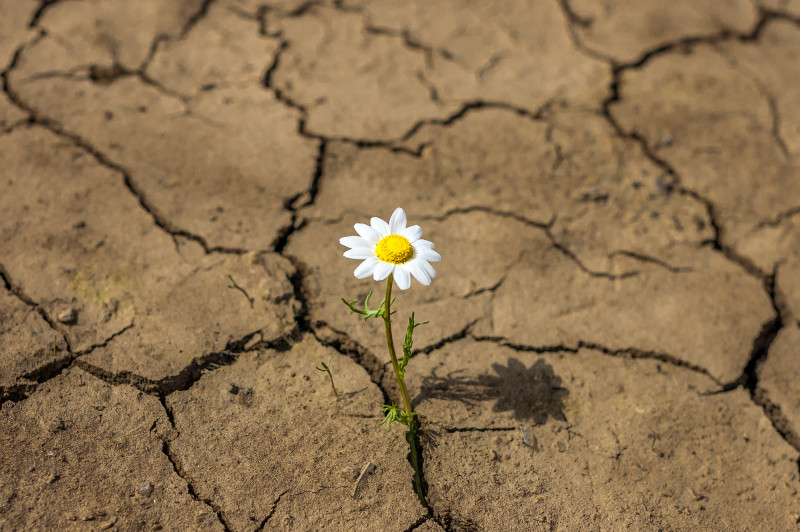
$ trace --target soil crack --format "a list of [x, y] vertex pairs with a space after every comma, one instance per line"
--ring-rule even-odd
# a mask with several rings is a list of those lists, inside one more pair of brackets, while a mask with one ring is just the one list
[[[181, 463], [174, 455], [171, 448], [169, 439], [162, 436], [162, 453], [165, 455], [172, 466], [173, 470], [186, 484], [188, 493], [195, 501], [202, 502], [213, 511], [226, 532], [231, 532], [232, 528], [228, 523], [221, 508], [210, 499], [201, 498], [198, 494], [191, 479], [184, 470]], [[162, 395], [160, 401], [172, 429], [178, 432], [174, 419], [173, 414]]]

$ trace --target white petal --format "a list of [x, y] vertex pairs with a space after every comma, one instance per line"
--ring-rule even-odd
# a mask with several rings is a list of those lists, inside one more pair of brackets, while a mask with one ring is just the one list
[[363, 238], [369, 242], [373, 244], [377, 244], [381, 238], [375, 230], [368, 225], [359, 223], [354, 225], [354, 228], [359, 235]]
[[361, 237], [357, 236], [349, 236], [340, 238], [339, 242], [343, 245], [350, 248], [366, 248], [371, 249], [373, 244]]
[[376, 217], [372, 217], [370, 221], [372, 229], [376, 231], [380, 238], [382, 238], [390, 234], [390, 226], [385, 221], [381, 219]]
[[433, 249], [435, 247], [433, 243], [433, 242], [427, 240], [421, 239], [419, 239], [414, 242], [413, 243], [415, 248], [418, 247], [424, 247], [429, 249]]
[[354, 276], [359, 279], [362, 279], [373, 275], [375, 268], [379, 261], [376, 257], [370, 257], [362, 262], [354, 271]]
[[399, 265], [395, 267], [394, 274], [394, 279], [398, 286], [401, 290], [405, 290], [409, 288], [411, 283], [411, 280], [409, 272], [405, 267], [405, 265]]
[[398, 207], [392, 214], [389, 222], [389, 226], [392, 234], [400, 234], [402, 230], [406, 229], [407, 220], [406, 215], [403, 209]]
[[418, 262], [421, 266], [427, 273], [430, 277], [432, 279], [436, 277], [436, 273], [432, 265], [426, 261], [421, 259], [413, 259], [417, 262]]
[[350, 249], [344, 252], [344, 257], [354, 259], [367, 259], [371, 257], [375, 257], [375, 252], [369, 248], [362, 248], [358, 248]]
[[381, 281], [387, 278], [395, 269], [395, 265], [390, 263], [379, 261], [375, 268], [373, 275], [373, 279], [376, 281]]
[[429, 262], [437, 262], [441, 260], [441, 256], [434, 250], [425, 248], [415, 249], [415, 257], [419, 256], [418, 257]]
[[414, 259], [405, 264], [405, 265], [409, 272], [422, 284], [428, 286], [431, 282], [431, 278], [422, 266], [422, 264], [428, 264], [424, 261]]
[[410, 243], [414, 243], [420, 239], [422, 235], [422, 228], [418, 225], [407, 227], [407, 228], [398, 233], [408, 239]]

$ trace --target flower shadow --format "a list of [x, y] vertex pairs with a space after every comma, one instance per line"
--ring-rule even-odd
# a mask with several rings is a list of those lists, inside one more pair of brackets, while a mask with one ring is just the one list
[[553, 367], [540, 357], [529, 368], [516, 358], [510, 358], [507, 365], [492, 363], [493, 374], [483, 374], [475, 376], [465, 376], [462, 369], [453, 371], [444, 376], [439, 376], [435, 370], [432, 375], [423, 377], [419, 393], [412, 402], [417, 403], [427, 399], [439, 399], [456, 401], [470, 407], [474, 407], [485, 401], [494, 401], [492, 412], [510, 412], [516, 421], [530, 421], [537, 425], [543, 424], [550, 418], [565, 422], [565, 400], [570, 392], [562, 386], [562, 379], [554, 373]]

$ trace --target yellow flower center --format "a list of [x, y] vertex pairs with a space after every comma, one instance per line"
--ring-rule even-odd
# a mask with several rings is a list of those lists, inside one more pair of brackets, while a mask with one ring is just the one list
[[413, 249], [408, 239], [400, 235], [393, 234], [385, 237], [380, 240], [376, 247], [376, 255], [381, 261], [396, 264], [403, 264], [412, 258], [414, 253]]

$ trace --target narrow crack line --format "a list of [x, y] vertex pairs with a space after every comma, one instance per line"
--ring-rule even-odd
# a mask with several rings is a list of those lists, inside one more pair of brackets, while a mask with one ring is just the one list
[[39, 7], [35, 10], [28, 24], [28, 28], [36, 28], [47, 10], [52, 6], [57, 3], [58, 3], [64, 0], [41, 0]]
[[585, 45], [580, 37], [576, 28], [589, 29], [595, 21], [591, 18], [580, 17], [572, 8], [567, 0], [559, 0], [559, 5], [564, 16], [564, 20], [566, 28], [573, 46], [580, 53], [591, 59], [601, 61], [607, 63], [613, 67], [614, 59], [607, 55], [591, 48]]
[[[183, 467], [180, 461], [174, 454], [171, 448], [171, 440], [166, 437], [161, 437], [162, 443], [162, 452], [166, 457], [172, 466], [173, 470], [186, 484], [188, 493], [193, 500], [203, 503], [213, 511], [225, 531], [230, 532], [233, 528], [227, 521], [221, 508], [211, 500], [206, 498], [201, 498], [195, 488], [192, 480]], [[169, 423], [172, 429], [179, 432], [176, 426], [173, 413], [167, 404], [163, 395], [160, 399], [160, 403], [166, 414]]]
[[451, 335], [425, 347], [414, 351], [412, 355], [413, 356], [420, 354], [429, 354], [444, 347], [445, 345], [456, 342], [467, 337], [469, 335], [472, 328], [480, 319], [475, 319], [470, 322], [461, 330]]
[[714, 235], [712, 239], [703, 244], [711, 245], [712, 249], [718, 252], [725, 258], [742, 268], [746, 273], [764, 282], [768, 278], [768, 274], [761, 269], [750, 259], [742, 255], [730, 246], [724, 243], [724, 231], [719, 221], [719, 216], [713, 203], [695, 191], [680, 186], [676, 189], [678, 193], [692, 198], [700, 203], [704, 206]]
[[106, 346], [118, 337], [130, 330], [135, 326], [133, 318], [130, 323], [113, 333], [108, 337], [99, 343], [92, 344], [88, 347], [82, 350], [76, 352], [73, 354], [77, 357], [83, 356], [89, 354], [95, 350]]
[[263, 530], [269, 520], [272, 518], [276, 511], [279, 503], [282, 497], [291, 491], [290, 489], [286, 489], [281, 493], [278, 496], [273, 502], [270, 511], [260, 523], [256, 530], [260, 531]]
[[560, 5], [568, 20], [572, 24], [587, 29], [593, 25], [594, 21], [593, 17], [583, 17], [577, 14], [573, 9], [568, 0], [559, 0]]
[[747, 32], [737, 32], [730, 29], [723, 29], [715, 34], [683, 37], [658, 46], [643, 53], [639, 58], [629, 62], [622, 63], [614, 61], [612, 65], [615, 73], [630, 69], [639, 69], [658, 56], [674, 51], [691, 47], [701, 44], [713, 45], [727, 41], [753, 42], [759, 39], [764, 29], [770, 21], [781, 18], [785, 18], [781, 13], [760, 9], [760, 15], [754, 26]]
[[487, 428], [479, 427], [443, 427], [442, 430], [446, 433], [453, 433], [476, 432], [513, 432], [519, 429], [516, 427], [485, 427]]
[[511, 219], [535, 228], [544, 230], [551, 226], [552, 221], [544, 222], [529, 219], [517, 213], [499, 210], [489, 206], [479, 205], [472, 205], [465, 207], [460, 207], [449, 210], [440, 215], [424, 215], [418, 216], [418, 219], [425, 221], [443, 221], [453, 215], [466, 214], [476, 212], [480, 212], [499, 217]]
[[238, 285], [231, 275], [227, 275], [231, 283], [228, 287], [230, 289], [234, 289], [242, 293], [249, 303], [251, 310], [254, 306], [254, 300], [248, 293], [245, 289]]
[[753, 83], [759, 92], [767, 102], [771, 118], [770, 132], [775, 142], [778, 146], [784, 157], [789, 158], [790, 154], [789, 150], [785, 142], [780, 133], [781, 125], [780, 115], [776, 98], [769, 90], [767, 86], [760, 80], [755, 73], [748, 68], [737, 61], [735, 57], [719, 46], [714, 46], [715, 51], [725, 59], [729, 66], [738, 72]]
[[772, 228], [777, 227], [782, 224], [786, 220], [796, 216], [800, 215], [800, 206], [796, 206], [779, 213], [777, 216], [771, 219], [761, 222], [755, 226], [755, 230], [762, 229], [768, 227]]
[[[506, 275], [503, 275], [496, 283], [488, 287], [484, 287], [471, 291], [461, 298], [465, 300], [485, 293], [495, 293], [502, 285], [506, 279]], [[472, 323], [474, 324], [477, 320]]]
[[198, 11], [191, 16], [181, 30], [180, 35], [180, 39], [185, 38], [189, 33], [208, 13], [212, 4], [216, 1], [214, 0], [203, 0], [203, 1]]
[[144, 74], [149, 67], [158, 51], [161, 44], [169, 41], [170, 39], [168, 35], [164, 34], [157, 34], [154, 38], [143, 61], [138, 67], [137, 71]]
[[471, 70], [455, 53], [443, 47], [435, 47], [429, 44], [426, 44], [414, 37], [408, 28], [397, 29], [375, 25], [372, 21], [367, 18], [364, 27], [365, 33], [369, 34], [401, 39], [405, 47], [413, 52], [422, 54], [425, 61], [425, 68], [429, 70], [434, 69], [434, 57], [439, 57], [446, 61], [450, 62], [467, 71]]
[[[621, 101], [621, 76], [623, 71], [630, 68], [638, 68], [638, 66], [621, 66], [614, 69], [612, 81], [610, 87], [610, 94], [602, 103], [602, 114], [606, 120], [612, 127], [618, 137], [634, 141], [639, 146], [646, 158], [664, 171], [675, 183], [667, 185], [667, 193], [675, 192], [691, 198], [704, 206], [709, 224], [713, 232], [712, 239], [703, 243], [709, 245], [726, 259], [736, 264], [749, 274], [763, 281], [768, 276], [754, 262], [740, 254], [730, 246], [724, 243], [723, 228], [721, 224], [715, 207], [711, 200], [703, 196], [698, 192], [682, 185], [682, 178], [671, 164], [657, 155], [643, 136], [635, 131], [626, 131], [613, 116], [611, 108], [614, 104]], [[757, 36], [760, 32], [768, 17], [764, 15], [753, 35]]]
[[319, 145], [318, 152], [315, 162], [315, 168], [311, 184], [308, 190], [308, 196], [306, 202], [297, 207], [293, 207], [295, 209], [312, 205], [315, 203], [319, 190], [321, 180], [323, 176], [325, 162], [328, 151], [328, 141], [322, 138]]
[[[464, 103], [457, 111], [445, 118], [430, 118], [417, 121], [403, 136], [397, 140], [403, 142], [407, 141], [421, 130], [421, 128], [427, 125], [432, 125], [449, 126], [463, 119], [473, 111], [487, 109], [495, 109], [508, 111], [537, 122], [545, 121], [545, 114], [553, 104], [552, 100], [547, 101], [534, 111], [508, 103], [483, 100], [475, 100]], [[420, 146], [414, 153], [420, 153], [425, 146]]]
[[146, 394], [166, 397], [176, 392], [190, 389], [208, 371], [233, 364], [241, 354], [252, 350], [267, 348], [285, 352], [285, 339], [279, 338], [271, 342], [261, 342], [249, 349], [245, 349], [245, 345], [258, 333], [254, 332], [242, 338], [229, 342], [224, 350], [194, 357], [191, 362], [175, 374], [155, 381], [127, 370], [112, 372], [92, 364], [81, 358], [77, 358], [72, 364], [111, 385], [118, 385], [123, 384], [131, 386]]
[[618, 348], [611, 348], [595, 342], [579, 340], [572, 346], [568, 345], [534, 346], [510, 342], [506, 337], [479, 336], [471, 335], [472, 339], [479, 342], [491, 342], [518, 352], [551, 353], [577, 353], [582, 349], [588, 349], [600, 352], [605, 355], [621, 358], [642, 359], [654, 359], [678, 367], [690, 370], [704, 375], [718, 385], [723, 384], [706, 369], [701, 366], [688, 362], [673, 355], [634, 347]]
[[41, 317], [55, 332], [59, 334], [64, 341], [70, 355], [73, 351], [68, 337], [58, 324], [56, 320], [38, 303], [32, 298], [26, 294], [22, 287], [18, 284], [14, 283], [4, 265], [0, 263], [0, 278], [4, 287], [14, 296], [41, 316]]
[[[215, 253], [235, 254], [240, 255], [246, 253], [247, 249], [222, 246], [210, 246], [205, 238], [177, 227], [166, 219], [150, 202], [135, 181], [130, 171], [112, 160], [100, 150], [78, 134], [67, 130], [57, 121], [41, 114], [28, 104], [10, 87], [9, 74], [18, 63], [20, 57], [27, 45], [27, 43], [15, 51], [11, 64], [1, 74], [3, 90], [11, 103], [29, 115], [28, 124], [41, 126], [56, 135], [69, 141], [92, 156], [99, 164], [121, 175], [125, 186], [137, 199], [140, 205], [150, 216], [156, 226], [173, 237], [180, 236], [200, 244], [206, 254]], [[91, 69], [95, 68], [94, 75], [99, 79], [108, 74], [113, 80], [120, 76], [136, 75], [146, 83], [156, 83], [141, 72], [126, 71], [119, 65], [114, 65], [109, 72], [96, 67], [90, 67], [90, 78], [92, 74]]]
[[597, 271], [587, 268], [574, 252], [564, 245], [558, 242], [553, 235], [549, 227], [545, 229], [546, 235], [550, 241], [552, 246], [577, 265], [580, 270], [592, 277], [606, 279], [612, 281], [623, 280], [640, 275], [639, 271], [630, 271], [619, 274], [614, 274], [607, 272]]
[[703, 367], [686, 361], [670, 354], [635, 348], [612, 348], [593, 342], [579, 341], [577, 344], [578, 348], [582, 348], [594, 350], [613, 357], [639, 359], [648, 359], [657, 360], [678, 367], [690, 370], [704, 375], [713, 381], [717, 385], [721, 384], [719, 380]]
[[[391, 140], [364, 139], [333, 135], [325, 135], [313, 132], [308, 129], [308, 110], [306, 106], [296, 101], [275, 83], [274, 76], [280, 66], [282, 57], [286, 50], [290, 49], [291, 43], [287, 40], [282, 38], [270, 64], [265, 69], [261, 84], [264, 89], [270, 91], [278, 101], [300, 113], [298, 124], [298, 134], [306, 138], [318, 140], [326, 146], [331, 142], [340, 142], [353, 145], [361, 149], [378, 148], [419, 158], [430, 142], [423, 142], [414, 149], [401, 145], [412, 137], [424, 126], [430, 124], [447, 126], [456, 122], [472, 111], [478, 109], [502, 109], [533, 120], [542, 121], [545, 113], [552, 106], [553, 100], [548, 100], [538, 109], [534, 111], [507, 103], [478, 100], [464, 103], [460, 109], [453, 114], [445, 118], [422, 119], [413, 124], [401, 137]], [[259, 15], [262, 27], [267, 27], [266, 16], [271, 10], [267, 9], [259, 9]], [[300, 7], [317, 5], [314, 1]]]
[[695, 270], [690, 267], [679, 267], [673, 266], [663, 260], [640, 253], [626, 250], [617, 250], [608, 255], [609, 259], [619, 256], [629, 257], [635, 260], [656, 265], [666, 269], [673, 273], [681, 273], [692, 272]]
[[518, 352], [551, 353], [578, 353], [578, 347], [571, 347], [563, 345], [536, 346], [514, 343], [509, 341], [503, 337], [498, 337], [471, 335], [472, 340], [479, 342], [494, 343], [511, 349]]

